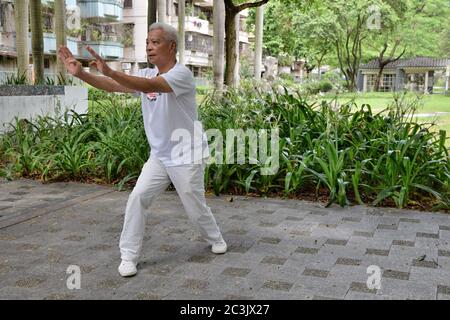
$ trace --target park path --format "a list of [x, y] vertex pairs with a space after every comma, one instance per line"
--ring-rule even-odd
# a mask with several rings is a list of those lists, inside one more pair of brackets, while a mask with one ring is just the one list
[[[433, 213], [361, 206], [324, 208], [322, 204], [303, 201], [222, 196], [208, 196], [207, 200], [229, 245], [229, 252], [223, 255], [214, 255], [187, 219], [176, 192], [165, 192], [154, 204], [149, 215], [142, 259], [135, 277], [122, 279], [117, 272], [119, 261], [118, 243], [123, 220], [123, 213], [129, 192], [119, 192], [109, 187], [77, 183], [58, 183], [44, 184], [30, 180], [0, 181], [0, 299], [259, 299], [450, 299], [450, 215], [443, 213]], [[80, 267], [80, 289], [68, 289], [78, 285], [71, 274], [66, 273], [70, 266]], [[371, 284], [380, 284], [380, 289], [370, 289], [367, 285], [368, 279]]]

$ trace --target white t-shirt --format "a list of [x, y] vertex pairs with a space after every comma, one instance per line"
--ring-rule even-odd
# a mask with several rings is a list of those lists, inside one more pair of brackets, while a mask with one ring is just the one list
[[[195, 83], [192, 72], [188, 68], [176, 62], [176, 65], [166, 73], [160, 74], [174, 91], [169, 93], [141, 93], [142, 109], [143, 118], [146, 135], [151, 148], [151, 155], [159, 159], [166, 166], [175, 166], [196, 163], [202, 163], [203, 159], [209, 157], [207, 138], [204, 132], [201, 124], [198, 120]], [[137, 76], [149, 78], [155, 77], [158, 73], [156, 66], [154, 69], [147, 68], [139, 70]]]

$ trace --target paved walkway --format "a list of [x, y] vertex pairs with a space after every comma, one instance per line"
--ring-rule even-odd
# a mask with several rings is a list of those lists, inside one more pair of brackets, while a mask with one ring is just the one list
[[[118, 192], [106, 187], [73, 183], [42, 184], [36, 181], [24, 180], [9, 182], [0, 179], [0, 299], [309, 299], [450, 299], [450, 215], [358, 206], [343, 209], [338, 207], [326, 209], [320, 204], [301, 201], [239, 197], [208, 197], [208, 201], [231, 249], [224, 255], [214, 255], [190, 223], [175, 192], [166, 192], [156, 202], [147, 223], [147, 233], [138, 275], [131, 278], [121, 278], [116, 270], [119, 262], [118, 242], [121, 230], [124, 209], [129, 192]], [[80, 266], [80, 289], [69, 290], [66, 283], [76, 286], [75, 274], [65, 273], [70, 265]], [[376, 266], [381, 269], [381, 289], [369, 289], [366, 282], [377, 285]], [[375, 266], [375, 273], [368, 273], [369, 266]]]

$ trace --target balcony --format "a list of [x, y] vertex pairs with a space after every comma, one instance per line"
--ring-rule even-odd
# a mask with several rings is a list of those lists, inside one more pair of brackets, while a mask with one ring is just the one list
[[[185, 21], [185, 32], [196, 32], [207, 35], [210, 35], [209, 21], [201, 19], [197, 17], [186, 16]], [[171, 24], [173, 27], [178, 28], [178, 17], [176, 17], [172, 20]]]
[[210, 56], [206, 53], [195, 51], [186, 50], [185, 53], [185, 65], [191, 65], [208, 67], [212, 67], [212, 61], [210, 61], [209, 57]]
[[[123, 58], [123, 53], [124, 49], [122, 44], [116, 42], [104, 41], [86, 41], [82, 43], [87, 46], [88, 45], [102, 57], [107, 60], [115, 60]], [[90, 54], [85, 48], [85, 46], [83, 46], [81, 54], [82, 57], [88, 59], [93, 58]]]
[[213, 0], [194, 0], [195, 5], [197, 5], [203, 7], [213, 7]]
[[[45, 33], [43, 34], [44, 42], [44, 54], [49, 55], [55, 55], [56, 53], [56, 35], [53, 33]], [[69, 49], [75, 56], [78, 55], [78, 42], [77, 38], [67, 37], [66, 44]], [[28, 44], [30, 52], [31, 54], [31, 34], [29, 34], [28, 40]], [[14, 38], [14, 48], [16, 47], [15, 40]]]
[[[66, 7], [72, 7], [77, 5], [77, 1], [75, 0], [65, 0]], [[41, 0], [42, 5], [49, 6], [54, 4], [54, 0]]]
[[123, 14], [123, 0], [104, 0], [100, 1], [84, 0], [79, 0], [78, 3], [80, 7], [81, 14], [81, 18], [89, 19], [92, 18], [102, 18], [106, 21], [117, 21], [122, 20]]

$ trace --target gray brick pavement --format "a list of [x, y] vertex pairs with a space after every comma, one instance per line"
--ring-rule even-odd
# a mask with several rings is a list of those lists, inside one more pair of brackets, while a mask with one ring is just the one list
[[[0, 299], [227, 299], [427, 299], [450, 299], [450, 215], [443, 213], [431, 213], [385, 208], [369, 208], [362, 206], [343, 208], [334, 205], [325, 209], [322, 204], [302, 201], [240, 197], [220, 197], [208, 196], [207, 200], [229, 245], [229, 252], [223, 255], [213, 256], [208, 245], [190, 223], [175, 192], [165, 192], [149, 211], [142, 257], [137, 277], [121, 278], [116, 270], [120, 260], [118, 244], [128, 192], [119, 192], [107, 187], [74, 183], [42, 184], [36, 181], [22, 180], [8, 182], [1, 180], [0, 188]], [[69, 275], [65, 272], [70, 264], [81, 268], [81, 290], [69, 290], [66, 285]], [[370, 290], [367, 286], [368, 266], [379, 266], [381, 273], [381, 289]]]

